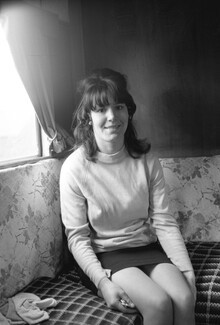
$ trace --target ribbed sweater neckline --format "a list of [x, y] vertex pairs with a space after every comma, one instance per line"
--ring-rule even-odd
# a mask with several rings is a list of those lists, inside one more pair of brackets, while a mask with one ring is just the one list
[[109, 164], [113, 163], [118, 162], [123, 159], [126, 155], [126, 150], [124, 145], [118, 152], [112, 154], [108, 154], [101, 152], [97, 152], [97, 153], [96, 157], [98, 161], [105, 163], [109, 163]]

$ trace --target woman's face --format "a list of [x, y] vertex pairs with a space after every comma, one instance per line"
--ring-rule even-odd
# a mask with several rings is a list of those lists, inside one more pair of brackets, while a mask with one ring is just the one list
[[126, 131], [128, 124], [128, 112], [126, 104], [122, 103], [115, 103], [113, 102], [108, 105], [103, 107], [95, 106], [94, 110], [91, 111], [91, 117], [93, 130], [96, 142], [100, 151], [104, 152], [109, 153], [109, 148], [113, 148], [114, 152], [120, 150], [124, 143], [124, 135]]

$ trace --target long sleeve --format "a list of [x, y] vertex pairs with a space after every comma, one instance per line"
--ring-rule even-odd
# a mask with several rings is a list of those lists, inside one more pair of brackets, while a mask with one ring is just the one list
[[[86, 200], [81, 191], [74, 176], [72, 165], [70, 160], [67, 160], [64, 164], [61, 170], [60, 181], [61, 210], [62, 218], [66, 231], [68, 242], [68, 246], [76, 261], [82, 269], [90, 278], [97, 287], [99, 282], [106, 274], [95, 254], [91, 245], [89, 224], [87, 218], [87, 213]], [[83, 177], [84, 173], [76, 170], [81, 177], [83, 182]]]
[[170, 213], [168, 197], [167, 196], [165, 182], [163, 174], [162, 168], [158, 159], [153, 158], [153, 160], [148, 164], [149, 174], [150, 174], [149, 191], [150, 195], [149, 200], [149, 215], [152, 221], [152, 225], [156, 232], [156, 234], [160, 243], [167, 255], [176, 266], [182, 271], [194, 270], [193, 269], [183, 238], [181, 234], [177, 223], [174, 217]]

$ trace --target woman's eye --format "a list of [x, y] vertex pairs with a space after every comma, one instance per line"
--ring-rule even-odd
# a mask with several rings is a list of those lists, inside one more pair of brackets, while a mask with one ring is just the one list
[[103, 107], [95, 107], [93, 111], [99, 113], [103, 113], [105, 110], [105, 108]]
[[117, 107], [118, 110], [122, 110], [124, 107], [124, 105], [122, 104], [118, 104]]

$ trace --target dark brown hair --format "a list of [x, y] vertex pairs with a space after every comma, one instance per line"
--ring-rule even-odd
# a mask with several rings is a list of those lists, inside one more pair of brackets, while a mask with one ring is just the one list
[[150, 150], [150, 144], [144, 139], [138, 139], [135, 128], [132, 121], [133, 116], [136, 110], [136, 104], [127, 89], [127, 81], [125, 76], [118, 72], [107, 68], [95, 70], [92, 74], [80, 82], [78, 90], [81, 96], [79, 104], [73, 118], [72, 128], [75, 140], [75, 146], [78, 147], [82, 145], [86, 148], [87, 159], [94, 161], [98, 149], [93, 132], [93, 127], [89, 124], [90, 118], [90, 113], [94, 108], [94, 104], [101, 107], [109, 105], [109, 99], [113, 99], [117, 103], [124, 103], [127, 107], [129, 116], [128, 125], [124, 138], [125, 147], [130, 156], [134, 158], [137, 158]]

